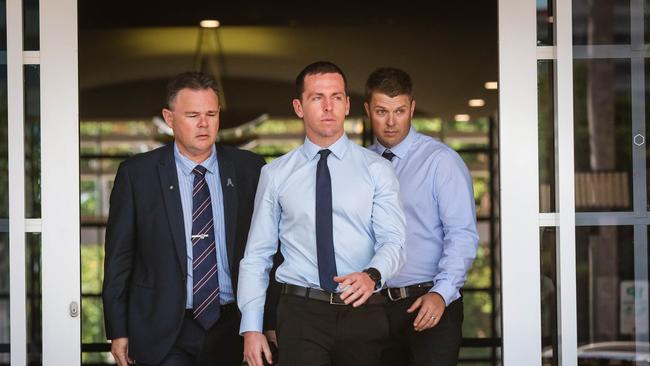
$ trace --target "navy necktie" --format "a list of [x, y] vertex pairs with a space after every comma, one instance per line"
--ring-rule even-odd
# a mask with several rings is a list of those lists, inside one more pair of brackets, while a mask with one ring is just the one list
[[206, 330], [216, 323], [220, 316], [219, 290], [216, 255], [216, 246], [213, 215], [210, 194], [205, 175], [207, 169], [198, 164], [193, 170], [194, 175], [193, 194], [192, 234], [191, 239], [193, 247], [193, 310], [194, 319]]
[[329, 149], [319, 150], [320, 159], [317, 165], [316, 180], [316, 193], [315, 205], [317, 257], [320, 283], [321, 288], [330, 292], [335, 292], [338, 285], [333, 279], [337, 274], [334, 250], [333, 239], [332, 208], [332, 198], [331, 179], [329, 169], [327, 163], [327, 157], [331, 152]]
[[392, 161], [395, 156], [395, 154], [389, 149], [387, 149], [383, 152], [382, 157], [383, 157], [392, 162]]

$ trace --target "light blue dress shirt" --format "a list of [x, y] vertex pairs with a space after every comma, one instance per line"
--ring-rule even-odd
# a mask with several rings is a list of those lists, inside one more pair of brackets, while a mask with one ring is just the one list
[[[313, 288], [320, 288], [318, 271], [315, 226], [315, 197], [316, 169], [319, 158], [318, 151], [322, 149], [306, 138], [303, 145], [263, 167], [256, 195], [254, 212], [244, 257], [240, 263], [238, 295], [238, 304], [242, 314], [240, 332], [253, 331], [262, 331], [265, 295], [269, 280], [268, 276], [279, 239], [284, 260], [277, 270], [276, 278], [279, 282]], [[389, 163], [372, 152], [353, 143], [344, 135], [329, 147], [332, 152], [327, 159], [332, 181], [333, 233], [336, 265], [339, 276], [373, 267], [378, 269], [384, 280], [394, 275], [403, 261], [403, 249], [405, 237], [405, 226], [404, 215], [399, 202], [399, 183]]]
[[[435, 286], [430, 291], [439, 293], [448, 305], [460, 297], [459, 290], [466, 280], [468, 271], [477, 253], [478, 239], [476, 224], [472, 181], [466, 165], [458, 154], [446, 145], [417, 132], [412, 127], [406, 138], [396, 146], [390, 149], [395, 155], [392, 162], [400, 183], [400, 195], [404, 208], [407, 226], [406, 233], [406, 261], [398, 274], [387, 281], [387, 287], [402, 287], [424, 282], [433, 281]], [[370, 148], [380, 155], [387, 149], [376, 141]]]
[[191, 237], [192, 227], [192, 211], [193, 207], [192, 196], [194, 177], [193, 170], [196, 165], [203, 165], [207, 170], [205, 177], [210, 193], [214, 223], [214, 231], [217, 248], [216, 254], [220, 292], [220, 304], [234, 303], [234, 297], [226, 246], [224, 224], [223, 194], [220, 182], [218, 161], [216, 154], [216, 149], [213, 145], [211, 154], [206, 160], [198, 164], [181, 154], [176, 144], [174, 144], [174, 153], [183, 212], [187, 254], [187, 289], [186, 308], [191, 309], [193, 305], [193, 271], [193, 254]]

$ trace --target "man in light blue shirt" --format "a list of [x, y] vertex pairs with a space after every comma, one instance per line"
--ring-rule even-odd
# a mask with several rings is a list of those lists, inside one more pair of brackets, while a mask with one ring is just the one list
[[282, 288], [278, 309], [277, 330], [282, 365], [377, 365], [381, 346], [388, 334], [388, 325], [382, 306], [387, 300], [377, 292], [385, 280], [396, 273], [402, 261], [405, 232], [404, 216], [399, 201], [399, 184], [389, 162], [351, 142], [344, 133], [344, 120], [350, 109], [344, 73], [331, 62], [317, 62], [306, 67], [296, 78], [297, 98], [292, 101], [295, 112], [304, 121], [306, 137], [303, 145], [263, 167], [256, 196], [255, 207], [245, 255], [240, 264], [238, 302], [242, 315], [240, 331], [244, 336], [244, 356], [250, 366], [262, 366], [262, 357], [271, 362], [268, 344], [262, 333], [264, 302], [269, 279], [268, 274], [279, 242], [284, 261], [277, 270], [276, 277]]
[[406, 262], [397, 275], [387, 281], [387, 288], [382, 291], [390, 300], [386, 308], [391, 327], [390, 345], [383, 350], [382, 365], [456, 365], [462, 336], [463, 305], [460, 290], [466, 279], [468, 271], [476, 255], [478, 242], [472, 184], [468, 170], [460, 156], [447, 146], [415, 131], [410, 124], [415, 108], [410, 77], [405, 71], [393, 68], [381, 68], [370, 75], [366, 84], [366, 111], [372, 123], [377, 142], [369, 148], [391, 162], [400, 182], [400, 194], [407, 222]]

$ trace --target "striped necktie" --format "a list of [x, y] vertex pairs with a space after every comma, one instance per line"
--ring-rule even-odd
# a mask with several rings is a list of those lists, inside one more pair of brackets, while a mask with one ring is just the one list
[[205, 176], [207, 169], [198, 164], [193, 170], [194, 178], [193, 188], [192, 233], [191, 239], [193, 248], [193, 309], [194, 319], [206, 330], [216, 323], [220, 316], [219, 289], [216, 253], [216, 246], [213, 215], [210, 193]]

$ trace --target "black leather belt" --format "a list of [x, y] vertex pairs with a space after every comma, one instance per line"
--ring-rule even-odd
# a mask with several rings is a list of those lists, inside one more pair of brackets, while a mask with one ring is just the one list
[[[239, 310], [235, 302], [231, 302], [231, 303], [220, 305], [220, 311], [222, 315], [227, 314], [235, 313]], [[190, 318], [194, 318], [193, 311], [193, 309], [186, 309], [185, 312], [185, 316]]]
[[396, 288], [387, 288], [382, 290], [380, 293], [392, 301], [397, 301], [411, 297], [417, 297], [426, 294], [433, 287], [434, 283], [430, 281], [422, 283], [404, 287]]
[[[347, 305], [344, 301], [340, 299], [340, 293], [332, 293], [314, 288], [310, 288], [288, 284], [283, 284], [282, 289], [282, 294], [308, 298], [310, 299], [328, 302], [333, 305]], [[376, 304], [383, 304], [387, 302], [385, 297], [381, 296], [379, 293], [375, 293], [369, 297], [365, 304], [375, 305]]]

